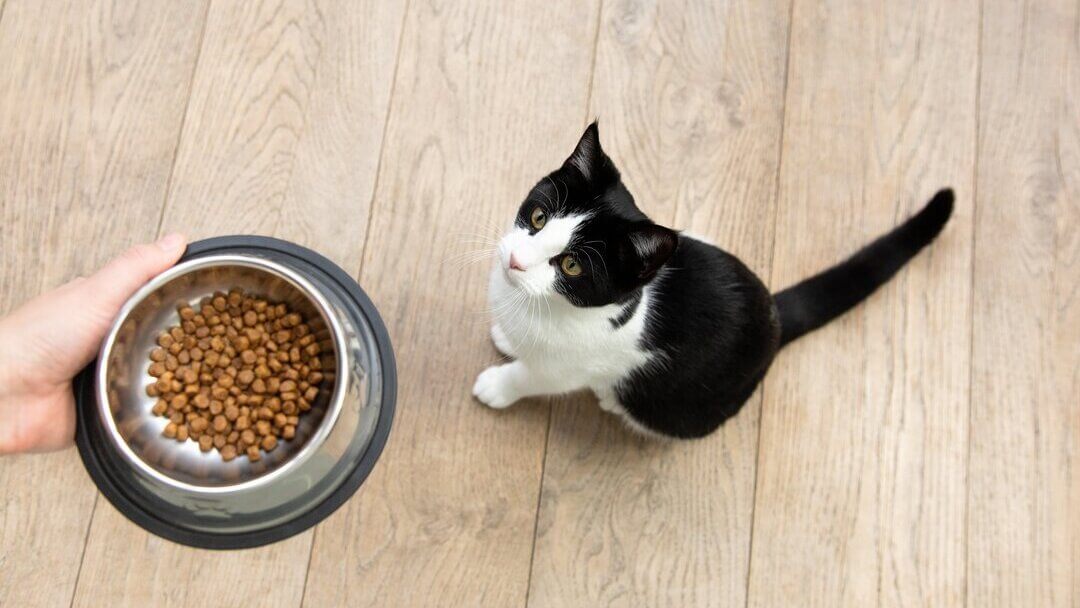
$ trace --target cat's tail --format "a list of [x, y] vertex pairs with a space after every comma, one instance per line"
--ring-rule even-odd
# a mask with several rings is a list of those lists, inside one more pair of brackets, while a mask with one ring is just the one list
[[950, 217], [954, 206], [954, 195], [952, 189], [943, 189], [936, 194], [922, 210], [898, 227], [868, 245], [840, 264], [775, 294], [775, 301], [779, 313], [781, 329], [780, 346], [785, 345], [805, 334], [820, 327], [849, 310], [890, 279], [895, 273], [938, 235]]

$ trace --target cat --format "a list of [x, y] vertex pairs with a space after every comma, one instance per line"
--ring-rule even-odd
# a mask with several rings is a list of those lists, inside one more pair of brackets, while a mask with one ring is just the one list
[[779, 349], [849, 310], [889, 279], [940, 232], [953, 212], [954, 192], [942, 189], [916, 215], [840, 264], [773, 295], [752, 271], [730, 254], [705, 241], [654, 223], [637, 207], [617, 168], [601, 147], [597, 123], [591, 123], [564, 164], [531, 188], [509, 231], [499, 241], [488, 286], [493, 318], [490, 335], [498, 351], [515, 360], [485, 369], [476, 379], [472, 394], [491, 408], [504, 408], [525, 397], [592, 389], [603, 410], [619, 415], [632, 428], [646, 435], [685, 439], [705, 437], [738, 412], [764, 376]]

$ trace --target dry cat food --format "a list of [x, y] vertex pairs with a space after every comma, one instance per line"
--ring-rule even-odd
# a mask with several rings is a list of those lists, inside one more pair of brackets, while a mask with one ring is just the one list
[[158, 398], [151, 412], [169, 419], [162, 435], [180, 441], [194, 440], [204, 453], [215, 449], [226, 462], [244, 454], [252, 461], [259, 461], [262, 451], [271, 452], [281, 439], [293, 439], [301, 415], [310, 410], [324, 376], [321, 370], [320, 347], [305, 319], [282, 303], [273, 304], [234, 288], [226, 294], [218, 292], [201, 300], [197, 308], [185, 304], [178, 307], [180, 323], [160, 334], [150, 356], [149, 374], [158, 379], [146, 387], [147, 395]]

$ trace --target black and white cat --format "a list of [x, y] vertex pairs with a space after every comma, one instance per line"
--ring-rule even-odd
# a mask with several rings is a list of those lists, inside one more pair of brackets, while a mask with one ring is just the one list
[[497, 261], [490, 277], [489, 298], [494, 317], [490, 333], [497, 348], [515, 361], [485, 369], [474, 382], [473, 395], [492, 408], [504, 408], [525, 397], [592, 389], [604, 410], [620, 415], [631, 427], [649, 434], [683, 438], [706, 436], [737, 412], [754, 390], [782, 346], [844, 313], [884, 283], [940, 232], [952, 213], [953, 192], [942, 189], [914, 218], [867, 246], [846, 261], [773, 296], [757, 276], [735, 257], [708, 243], [653, 223], [636, 205], [617, 170], [600, 146], [597, 124], [591, 124], [564, 165], [533, 186], [511, 228], [499, 241]]

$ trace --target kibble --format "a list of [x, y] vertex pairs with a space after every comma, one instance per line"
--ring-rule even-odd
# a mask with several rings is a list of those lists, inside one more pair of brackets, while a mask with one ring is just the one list
[[147, 371], [153, 381], [146, 386], [146, 394], [157, 399], [151, 413], [169, 420], [161, 434], [178, 441], [194, 440], [203, 452], [216, 451], [225, 462], [244, 454], [252, 462], [260, 460], [262, 452], [273, 451], [281, 441], [294, 439], [300, 413], [310, 410], [324, 376], [318, 357], [322, 350], [305, 319], [282, 303], [270, 303], [234, 288], [227, 293], [218, 292], [202, 299], [197, 305], [180, 305], [177, 324], [158, 336]]

